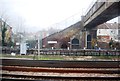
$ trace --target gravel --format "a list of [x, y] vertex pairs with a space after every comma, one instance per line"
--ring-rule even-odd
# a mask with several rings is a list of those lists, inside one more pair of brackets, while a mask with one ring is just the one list
[[7, 71], [3, 70], [2, 73], [5, 74], [12, 74], [23, 75], [27, 75], [40, 76], [61, 76], [74, 77], [117, 77], [120, 75], [116, 74], [105, 74], [91, 73], [56, 73], [48, 72], [50, 73], [46, 72], [28, 72], [14, 71]]

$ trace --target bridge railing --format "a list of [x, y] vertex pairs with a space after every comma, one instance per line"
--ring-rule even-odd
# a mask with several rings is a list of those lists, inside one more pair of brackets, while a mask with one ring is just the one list
[[[87, 22], [91, 17], [92, 16], [101, 8], [103, 9], [103, 10], [107, 8], [111, 5], [116, 2], [119, 2], [119, 0], [97, 0], [93, 2], [92, 3], [89, 8], [88, 8], [84, 17], [84, 20], [82, 21]], [[100, 13], [97, 13], [98, 16]], [[104, 5], [104, 6], [103, 7], [103, 5]]]
[[88, 10], [85, 16], [84, 21], [85, 23], [93, 14], [94, 16], [94, 14], [98, 9], [99, 11], [99, 8], [106, 2], [100, 1], [102, 0], [98, 0], [95, 2], [94, 3], [92, 6], [91, 8], [90, 6], [89, 12]]

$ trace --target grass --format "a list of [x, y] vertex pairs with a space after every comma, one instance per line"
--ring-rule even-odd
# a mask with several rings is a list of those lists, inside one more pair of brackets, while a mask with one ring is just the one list
[[57, 55], [40, 55], [38, 58], [37, 56], [38, 60], [65, 60], [64, 57]]
[[[72, 56], [58, 55], [39, 55], [41, 56], [35, 55], [22, 55], [18, 54], [14, 56], [10, 54], [0, 54], [0, 58], [1, 57], [5, 58], [3, 57], [11, 58], [23, 58], [27, 59], [40, 60], [79, 60], [84, 58], [87, 56]], [[92, 56], [91, 60], [92, 59], [106, 59], [107, 60], [118, 59], [118, 56]], [[88, 60], [89, 60], [89, 59], [88, 58]]]
[[96, 58], [101, 59], [120, 59], [120, 57], [116, 56], [96, 56], [92, 57], [95, 58], [98, 59]]
[[14, 56], [13, 56], [10, 54], [0, 54], [0, 57], [15, 58], [24, 58], [28, 59], [41, 60], [65, 60], [64, 56], [54, 55], [39, 55], [41, 56], [35, 55], [18, 55], [18, 54]]
[[4, 57], [13, 58], [33, 58], [33, 56], [27, 55], [18, 55], [14, 56], [10, 54], [0, 54], [0, 57]]
[[18, 55], [18, 54], [15, 56], [10, 55], [12, 54], [0, 54], [0, 57], [15, 58], [24, 58], [28, 59], [41, 60], [78, 60], [78, 58], [83, 58], [83, 56], [72, 56], [58, 55], [39, 55], [41, 56], [35, 55]]

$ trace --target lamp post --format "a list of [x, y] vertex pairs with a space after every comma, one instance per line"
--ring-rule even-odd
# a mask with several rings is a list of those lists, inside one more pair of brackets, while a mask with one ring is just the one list
[[38, 35], [38, 59], [40, 56], [40, 49], [42, 49], [42, 33], [41, 31], [39, 36], [39, 32]]

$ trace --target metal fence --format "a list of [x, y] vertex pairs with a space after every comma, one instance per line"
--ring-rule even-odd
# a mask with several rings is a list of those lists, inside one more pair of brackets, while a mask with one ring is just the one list
[[[120, 56], [120, 50], [105, 50], [99, 49], [101, 50], [97, 49], [98, 50], [92, 49], [68, 49], [70, 50], [66, 49], [40, 49], [40, 54], [43, 55], [68, 55], [69, 57], [69, 55], [73, 56], [71, 55], [76, 56]], [[2, 48], [2, 53], [5, 54], [11, 54], [13, 52], [17, 54], [19, 54], [20, 50], [18, 49], [6, 48]], [[36, 49], [28, 49], [27, 52], [27, 54], [38, 54], [38, 50]]]
[[85, 49], [87, 50], [79, 49], [72, 49], [68, 50], [66, 49], [63, 49], [59, 50], [40, 50], [41, 54], [45, 54], [50, 55], [50, 54], [55, 55], [66, 55], [70, 56], [68, 55], [79, 56], [119, 56], [120, 55], [120, 51], [116, 50], [97, 50]]

